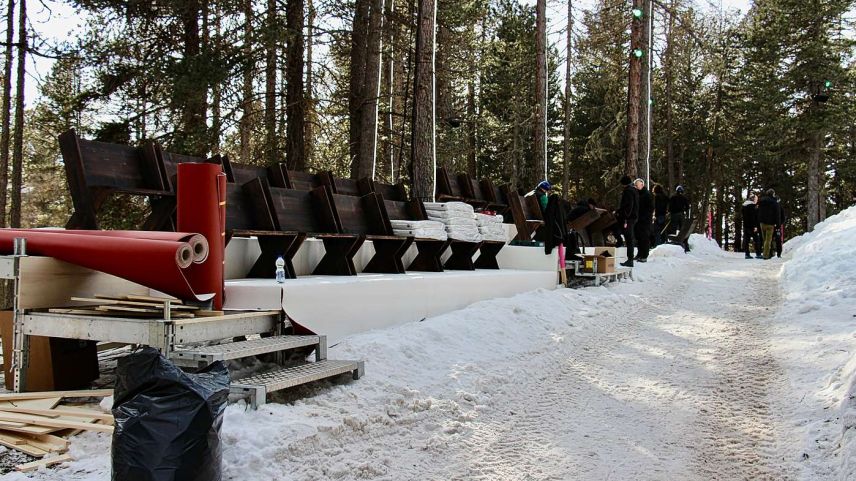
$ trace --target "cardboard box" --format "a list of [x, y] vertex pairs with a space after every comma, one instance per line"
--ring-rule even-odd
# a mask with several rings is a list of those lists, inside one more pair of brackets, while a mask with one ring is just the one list
[[[609, 247], [603, 246], [601, 247], [594, 247], [594, 256], [615, 257], [616, 255], [616, 247]], [[606, 253], [607, 255], [603, 255]]]
[[[581, 271], [587, 273], [611, 273], [615, 272], [615, 258], [613, 257], [598, 256], [592, 255], [585, 255], [583, 258], [583, 264], [581, 267]], [[595, 263], [596, 265], [596, 271], [595, 268]]]

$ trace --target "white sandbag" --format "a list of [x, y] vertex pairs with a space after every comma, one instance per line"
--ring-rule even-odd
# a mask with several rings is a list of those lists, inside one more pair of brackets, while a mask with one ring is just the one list
[[430, 220], [390, 220], [393, 229], [436, 229], [443, 230], [445, 227], [444, 223], [436, 221]]

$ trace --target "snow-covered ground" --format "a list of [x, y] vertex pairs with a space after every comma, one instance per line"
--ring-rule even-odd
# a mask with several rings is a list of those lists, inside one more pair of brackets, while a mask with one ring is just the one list
[[[686, 256], [678, 246], [662, 246], [634, 271], [635, 281], [605, 287], [535, 292], [479, 303], [465, 309], [416, 323], [355, 335], [330, 349], [330, 358], [366, 358], [366, 376], [354, 383], [316, 388], [291, 404], [269, 404], [256, 411], [230, 405], [223, 427], [224, 480], [565, 480], [856, 479], [856, 401], [856, 261], [852, 239], [856, 234], [856, 207], [786, 245], [785, 259], [744, 260], [741, 254], [726, 254], [700, 236], [692, 239], [693, 252]], [[109, 480], [109, 437], [90, 433], [75, 438], [70, 451], [79, 461], [34, 474], [34, 479]], [[23, 474], [10, 474], [0, 479], [26, 479]]]

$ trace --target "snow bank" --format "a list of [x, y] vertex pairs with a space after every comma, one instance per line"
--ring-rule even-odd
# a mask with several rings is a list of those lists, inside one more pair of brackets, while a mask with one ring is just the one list
[[777, 337], [774, 348], [795, 393], [783, 405], [794, 406], [788, 414], [795, 434], [802, 446], [802, 479], [856, 479], [856, 365], [856, 254], [856, 206], [851, 208], [817, 225], [813, 231], [784, 244], [785, 262], [781, 270], [782, 292], [785, 301], [777, 317]]
[[727, 252], [723, 251], [716, 241], [713, 239], [708, 239], [704, 234], [690, 234], [689, 243], [691, 251], [691, 254], [698, 256], [717, 256], [724, 257], [729, 255]]

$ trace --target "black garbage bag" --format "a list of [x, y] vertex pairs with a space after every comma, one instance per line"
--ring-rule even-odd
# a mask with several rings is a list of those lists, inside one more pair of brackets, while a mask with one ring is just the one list
[[185, 373], [164, 357], [156, 349], [146, 347], [118, 361], [113, 410], [115, 425], [112, 443], [112, 481], [221, 481], [221, 451], [219, 435], [229, 391], [228, 371], [222, 362], [216, 362], [197, 374]]

